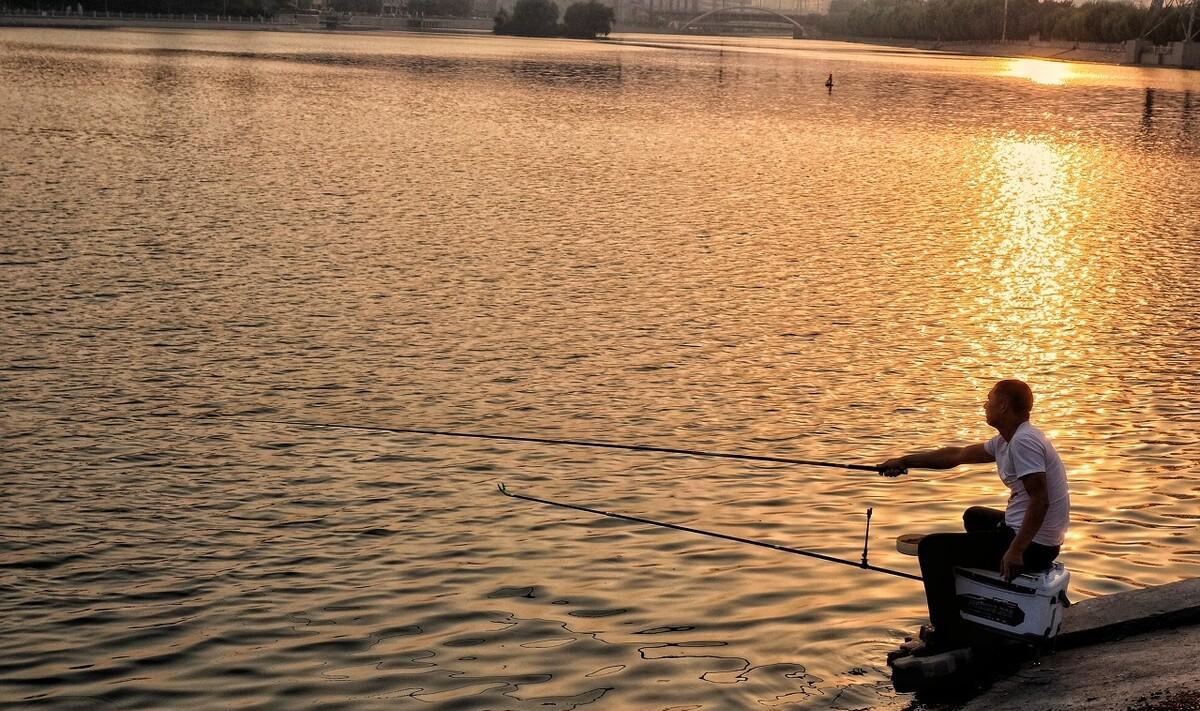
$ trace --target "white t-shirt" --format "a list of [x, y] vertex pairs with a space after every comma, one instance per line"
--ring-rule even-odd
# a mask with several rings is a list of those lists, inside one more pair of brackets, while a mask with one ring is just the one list
[[999, 434], [985, 443], [985, 450], [995, 458], [999, 475], [1003, 482], [1011, 491], [1005, 514], [1005, 525], [1018, 531], [1031, 499], [1019, 479], [1036, 472], [1045, 472], [1049, 507], [1045, 518], [1033, 541], [1046, 546], [1060, 546], [1064, 541], [1068, 526], [1070, 503], [1065, 469], [1059, 456], [1051, 443], [1041, 431], [1027, 421], [1020, 424], [1009, 442]]

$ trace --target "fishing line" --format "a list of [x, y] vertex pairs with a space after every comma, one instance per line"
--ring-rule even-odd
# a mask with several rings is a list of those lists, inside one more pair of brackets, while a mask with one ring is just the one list
[[918, 576], [897, 570], [871, 565], [866, 560], [866, 550], [864, 546], [863, 560], [859, 562], [805, 550], [695, 528], [602, 510], [515, 493], [508, 490], [503, 484], [498, 484], [498, 491], [509, 497], [562, 508], [580, 511], [602, 516], [661, 527], [756, 546], [830, 562], [918, 581], [923, 579]]
[[299, 421], [278, 420], [215, 415], [200, 415], [195, 419], [217, 419], [300, 427], [314, 427], [451, 437], [556, 445], [560, 445], [686, 455], [690, 456], [719, 458], [844, 469], [862, 471], [881, 472], [879, 466], [841, 463], [768, 456], [639, 445], [564, 439], [557, 439], [411, 428], [396, 428]]
[[[214, 419], [297, 427], [307, 427], [426, 435], [543, 444], [574, 446], [672, 454], [835, 468], [882, 473], [881, 467], [790, 458], [639, 445], [587, 441], [410, 428], [398, 428], [216, 415], [199, 415], [195, 419]], [[510, 492], [500, 483], [498, 490], [509, 497], [552, 506], [580, 511], [602, 516], [661, 527], [779, 551], [918, 581], [923, 580], [917, 575], [872, 565], [867, 562], [867, 540], [872, 510], [867, 511], [867, 527], [862, 558], [859, 562], [815, 552], [680, 525], [612, 512]]]

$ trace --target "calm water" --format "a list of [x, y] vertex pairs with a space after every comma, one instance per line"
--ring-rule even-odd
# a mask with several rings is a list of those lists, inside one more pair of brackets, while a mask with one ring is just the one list
[[868, 463], [914, 448], [986, 439], [980, 404], [993, 378], [1026, 377], [1039, 397], [1034, 420], [1052, 435], [1069, 467], [1076, 511], [1065, 554], [1076, 599], [1200, 575], [1200, 73], [943, 56], [820, 42], [627, 37], [618, 43], [464, 37], [0, 29], [0, 385], [4, 450], [0, 501], [0, 705], [43, 708], [832, 709], [905, 707], [911, 699], [891, 693], [883, 655], [925, 617], [919, 584], [817, 561], [505, 499], [494, 486], [859, 558], [865, 507], [874, 506], [872, 563], [913, 571], [891, 542], [902, 531], [952, 530], [966, 505], [1003, 502], [1003, 487], [988, 466], [888, 480], [856, 472], [197, 419], [215, 414], [607, 440]]

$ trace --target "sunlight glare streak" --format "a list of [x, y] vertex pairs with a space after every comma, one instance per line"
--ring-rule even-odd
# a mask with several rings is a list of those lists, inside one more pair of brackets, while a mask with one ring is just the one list
[[1058, 86], [1064, 84], [1075, 76], [1072, 66], [1068, 63], [1034, 59], [1023, 58], [1010, 61], [1003, 72], [1003, 76], [1008, 76], [1027, 79], [1037, 84]]
[[1048, 322], [1065, 315], [1066, 288], [1084, 275], [1076, 268], [1080, 249], [1071, 239], [1072, 227], [1087, 216], [1079, 195], [1078, 155], [1048, 140], [1022, 139], [1007, 137], [994, 142], [991, 162], [995, 177], [995, 189], [991, 252], [993, 272], [999, 277], [994, 295], [1022, 312], [1021, 320], [1027, 324]]
[[1088, 318], [1088, 305], [1082, 297], [1094, 276], [1076, 227], [1090, 218], [1091, 202], [1083, 176], [1095, 160], [1082, 145], [1058, 143], [1053, 137], [1010, 134], [979, 145], [977, 183], [980, 199], [975, 246], [959, 266], [978, 275], [980, 287], [963, 305], [964, 316], [976, 322], [989, 337], [975, 346], [981, 369], [1002, 371], [1010, 377], [1029, 377], [1036, 371], [1043, 373], [1040, 381], [1048, 393], [1066, 384], [1046, 382], [1045, 373], [1062, 371], [1056, 361], [1075, 362], [1080, 320]]

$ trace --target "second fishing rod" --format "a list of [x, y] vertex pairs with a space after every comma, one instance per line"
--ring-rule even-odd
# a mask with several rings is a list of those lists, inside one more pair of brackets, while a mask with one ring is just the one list
[[[885, 473], [881, 467], [865, 465], [747, 454], [568, 439], [558, 439], [417, 428], [404, 428], [223, 416], [202, 416], [201, 419], [220, 419], [263, 424], [411, 434], [598, 448], [660, 453], [813, 466]], [[918, 581], [920, 577], [912, 574], [872, 565], [867, 561], [872, 508], [866, 510], [867, 524], [861, 561], [857, 562], [824, 554], [686, 526], [608, 511], [511, 492], [501, 484], [499, 488], [500, 492], [512, 498], [638, 523], [647, 524], [808, 557]]]

